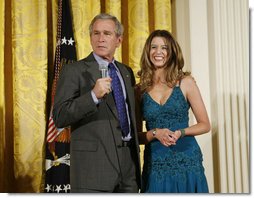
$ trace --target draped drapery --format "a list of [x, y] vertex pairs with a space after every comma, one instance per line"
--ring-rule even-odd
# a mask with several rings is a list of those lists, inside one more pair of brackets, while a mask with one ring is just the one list
[[[49, 109], [48, 101], [49, 95], [48, 90], [53, 73], [53, 67], [54, 51], [56, 44], [57, 0], [50, 1], [40, 0], [32, 0], [28, 1], [16, 0], [4, 0], [0, 2], [0, 29], [1, 33], [0, 46], [0, 160], [0, 192], [42, 192], [44, 180], [45, 144], [46, 127]], [[121, 0], [76, 0], [71, 2], [74, 31], [78, 59], [85, 58], [91, 51], [88, 27], [90, 22], [95, 15], [104, 12], [110, 13], [118, 17], [122, 22], [125, 28], [123, 45], [117, 50], [115, 58], [131, 66], [135, 74], [139, 69], [139, 60], [145, 40], [151, 31], [157, 28], [171, 30], [171, 0], [131, 0], [127, 1]]]

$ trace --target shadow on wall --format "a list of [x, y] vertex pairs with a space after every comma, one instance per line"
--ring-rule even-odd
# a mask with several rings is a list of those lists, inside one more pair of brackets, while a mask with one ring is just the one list
[[[249, 124], [249, 105], [248, 96], [244, 94], [243, 95], [235, 94], [224, 94], [224, 95], [217, 97], [214, 104], [216, 108], [213, 109], [212, 131], [213, 150], [214, 192], [217, 193], [250, 193], [249, 183], [250, 185], [250, 178], [246, 177], [250, 174], [249, 143], [249, 139], [250, 135], [248, 126]], [[220, 102], [221, 109], [218, 108], [218, 102]]]

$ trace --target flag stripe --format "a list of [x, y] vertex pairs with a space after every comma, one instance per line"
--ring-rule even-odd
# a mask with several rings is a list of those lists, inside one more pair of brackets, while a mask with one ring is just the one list
[[54, 123], [54, 121], [52, 117], [52, 115], [49, 120], [48, 128], [47, 137], [47, 142], [51, 142], [54, 141], [57, 136], [58, 132], [56, 127]]

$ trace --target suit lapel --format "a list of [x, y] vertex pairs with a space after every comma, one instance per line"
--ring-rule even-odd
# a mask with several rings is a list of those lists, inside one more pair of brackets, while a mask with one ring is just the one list
[[95, 83], [99, 77], [100, 79], [101, 77], [101, 75], [99, 70], [99, 66], [96, 60], [94, 59], [95, 60], [91, 60], [87, 59], [88, 61], [85, 60], [85, 64], [87, 67], [87, 72], [91, 74], [91, 78], [94, 82]]
[[[134, 126], [136, 125], [135, 114], [135, 104], [134, 91], [132, 83], [136, 84], [134, 83], [136, 82], [132, 82], [132, 75], [125, 66], [124, 67], [121, 63], [117, 63], [119, 69], [121, 73], [125, 84], [126, 92], [126, 99], [128, 103], [129, 111], [130, 118], [133, 125]], [[136, 137], [135, 137], [136, 139], [138, 138]], [[135, 134], [136, 136], [136, 133]]]
[[[96, 84], [96, 82], [100, 77], [101, 79], [101, 74], [99, 70], [99, 66], [92, 53], [84, 60], [84, 62], [87, 68], [87, 72], [90, 74], [91, 74], [91, 78]], [[115, 116], [117, 118], [118, 116], [116, 107], [112, 93], [111, 91], [111, 93], [105, 96], [104, 99], [108, 107]]]
[[[126, 101], [128, 102], [129, 110], [133, 108], [131, 101], [133, 101], [132, 94], [132, 86], [131, 82], [132, 84], [130, 73], [124, 65], [118, 62], [116, 63], [121, 74], [125, 85], [126, 95]], [[129, 116], [132, 117], [132, 115]], [[131, 113], [130, 111], [129, 113]]]
[[127, 99], [129, 95], [128, 92], [131, 88], [132, 87], [131, 85], [131, 81], [129, 73], [125, 67], [121, 64], [117, 62], [117, 65], [119, 70], [121, 74], [125, 85], [126, 91], [126, 97]]
[[105, 101], [108, 107], [114, 115], [117, 119], [118, 117], [118, 115], [117, 111], [116, 106], [112, 92], [111, 93], [105, 96]]
[[[100, 78], [101, 78], [101, 74], [99, 70], [99, 66], [92, 53], [84, 60], [84, 64], [85, 64], [87, 68], [87, 72], [91, 74], [91, 78], [96, 84], [97, 79]], [[127, 70], [121, 63], [117, 62], [116, 63], [116, 64], [121, 74], [125, 85], [126, 91], [126, 97], [128, 101], [130, 96], [129, 92], [131, 89], [132, 88], [130, 76], [128, 71]], [[114, 99], [112, 93], [112, 92], [104, 97], [105, 101], [108, 107], [117, 118], [118, 116], [118, 115]], [[129, 101], [129, 105], [131, 105], [130, 103]]]

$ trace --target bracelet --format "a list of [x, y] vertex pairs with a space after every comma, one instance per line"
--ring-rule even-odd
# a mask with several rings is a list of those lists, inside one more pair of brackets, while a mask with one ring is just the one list
[[185, 135], [185, 130], [184, 129], [180, 129], [181, 134], [181, 138], [183, 138]]
[[156, 129], [153, 129], [152, 133], [153, 137], [155, 136], [157, 132]]

